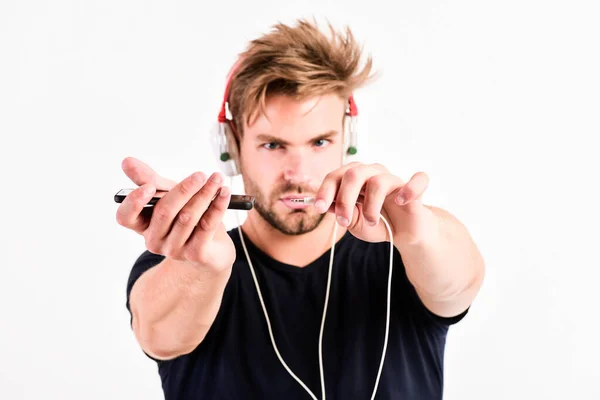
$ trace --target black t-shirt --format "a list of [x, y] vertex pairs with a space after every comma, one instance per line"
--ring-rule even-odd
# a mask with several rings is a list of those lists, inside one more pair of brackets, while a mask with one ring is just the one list
[[[205, 338], [191, 353], [166, 361], [156, 361], [166, 400], [209, 399], [262, 399], [310, 400], [310, 396], [289, 374], [280, 362], [272, 346], [265, 318], [236, 227], [229, 232], [237, 250], [237, 256], [216, 318]], [[390, 246], [389, 242], [370, 243], [359, 240], [347, 232], [336, 244], [330, 294], [323, 338], [323, 356], [326, 396], [329, 400], [370, 399], [381, 359], [385, 330], [386, 307]], [[308, 266], [300, 268], [274, 260], [263, 252], [244, 236], [248, 251], [257, 276], [278, 349], [285, 362], [318, 398], [322, 400], [320, 378], [318, 344], [327, 282], [330, 252], [326, 252]], [[399, 252], [394, 250], [389, 341], [376, 399], [429, 400], [442, 399], [444, 354], [445, 342], [449, 326], [461, 320], [467, 311], [453, 318], [442, 318], [431, 313], [422, 303], [407, 278]], [[127, 309], [132, 286], [142, 273], [162, 261], [164, 257], [145, 251], [134, 263], [127, 286]]]

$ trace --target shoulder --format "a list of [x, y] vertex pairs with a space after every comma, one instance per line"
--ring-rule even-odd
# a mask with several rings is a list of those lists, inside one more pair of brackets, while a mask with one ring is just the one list
[[[166, 258], [164, 255], [152, 253], [146, 249], [142, 251], [134, 261], [131, 268], [127, 285], [127, 294], [129, 295], [134, 284], [143, 273], [162, 262]], [[231, 238], [238, 252], [238, 254], [241, 248], [240, 237], [236, 227], [226, 232]], [[239, 260], [239, 254], [238, 255]]]
[[143, 273], [155, 266], [164, 260], [165, 256], [158, 254], [153, 253], [145, 249], [134, 261], [129, 274], [127, 285], [127, 292], [128, 298], [134, 284], [139, 278]]

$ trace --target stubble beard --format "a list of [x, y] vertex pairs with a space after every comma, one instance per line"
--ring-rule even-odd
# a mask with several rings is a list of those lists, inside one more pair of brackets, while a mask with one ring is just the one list
[[305, 210], [292, 210], [280, 212], [275, 212], [275, 206], [279, 201], [281, 195], [287, 193], [295, 193], [302, 194], [307, 190], [296, 185], [286, 184], [273, 190], [270, 200], [251, 179], [244, 177], [244, 185], [246, 189], [246, 193], [255, 197], [254, 207], [260, 216], [272, 227], [282, 233], [288, 235], [301, 235], [312, 231], [317, 228], [325, 216], [325, 214], [315, 213], [312, 206]]

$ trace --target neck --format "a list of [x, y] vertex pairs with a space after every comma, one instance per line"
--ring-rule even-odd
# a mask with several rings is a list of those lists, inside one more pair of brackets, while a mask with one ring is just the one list
[[[310, 232], [300, 235], [287, 235], [275, 229], [262, 218], [255, 210], [251, 210], [242, 226], [242, 231], [245, 237], [251, 241], [266, 254], [272, 258], [281, 262], [299, 267], [307, 266], [331, 248], [332, 240], [332, 236], [335, 222], [335, 215], [328, 213], [323, 219], [317, 228]], [[346, 232], [346, 227], [337, 226], [336, 242], [340, 240]]]

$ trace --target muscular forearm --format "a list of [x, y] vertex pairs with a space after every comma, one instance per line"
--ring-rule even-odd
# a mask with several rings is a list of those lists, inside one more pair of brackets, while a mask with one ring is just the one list
[[399, 243], [398, 247], [405, 265], [408, 278], [415, 287], [420, 296], [431, 310], [443, 316], [453, 316], [467, 308], [473, 299], [481, 284], [484, 274], [484, 263], [481, 255], [465, 227], [451, 214], [441, 209], [427, 206], [432, 212], [432, 229], [425, 238], [417, 243]]
[[231, 268], [218, 272], [167, 258], [159, 264], [145, 272], [137, 281], [131, 291], [130, 300], [135, 335], [145, 352], [158, 359], [166, 359], [190, 352], [201, 342], [215, 319], [221, 303], [223, 292], [231, 272]]

